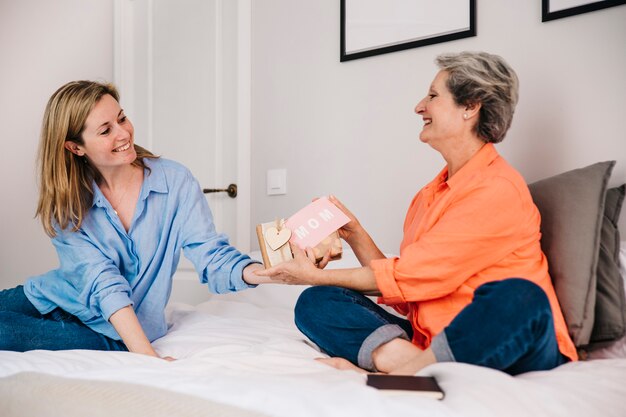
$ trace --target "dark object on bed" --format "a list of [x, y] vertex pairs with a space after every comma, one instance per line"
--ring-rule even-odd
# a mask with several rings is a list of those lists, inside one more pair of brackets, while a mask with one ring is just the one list
[[431, 397], [437, 399], [444, 399], [444, 393], [433, 376], [414, 376], [400, 375], [378, 374], [368, 374], [367, 379], [367, 385], [391, 393], [406, 393], [410, 392], [414, 394]]

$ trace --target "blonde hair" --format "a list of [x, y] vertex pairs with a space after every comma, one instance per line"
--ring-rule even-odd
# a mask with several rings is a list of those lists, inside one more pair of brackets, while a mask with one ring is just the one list
[[[44, 112], [38, 155], [38, 163], [40, 184], [39, 199], [36, 214], [42, 222], [45, 232], [52, 237], [56, 235], [55, 224], [63, 230], [72, 224], [74, 232], [79, 229], [86, 214], [93, 204], [93, 181], [98, 182], [101, 178], [99, 171], [88, 162], [87, 158], [76, 155], [65, 148], [65, 142], [70, 141], [80, 145], [84, 144], [82, 136], [86, 120], [91, 111], [103, 96], [109, 95], [119, 102], [119, 93], [113, 84], [90, 81], [74, 81], [61, 86], [50, 98]], [[137, 153], [137, 159], [131, 164], [146, 169], [143, 158], [158, 158], [153, 153], [137, 145], [133, 145]]]
[[462, 53], [443, 54], [438, 56], [435, 61], [440, 69], [448, 72], [447, 86], [455, 100], [456, 104], [463, 106], [480, 103], [481, 105], [479, 119], [475, 127], [475, 133], [485, 142], [497, 143], [503, 140], [511, 124], [515, 108], [518, 101], [518, 90], [519, 82], [516, 73], [500, 56], [481, 52], [460, 52]]

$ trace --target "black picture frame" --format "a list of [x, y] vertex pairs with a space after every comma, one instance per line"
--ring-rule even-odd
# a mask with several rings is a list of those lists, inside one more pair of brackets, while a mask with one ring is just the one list
[[542, 0], [542, 22], [545, 22], [567, 17], [616, 6], [626, 4], [626, 0], [589, 0], [584, 4], [578, 6], [557, 10], [553, 10], [550, 4], [550, 0]]
[[[349, 10], [347, 11], [346, 2], [350, 0], [341, 0], [340, 11], [340, 61], [343, 62], [368, 57], [434, 44], [475, 36], [476, 36], [476, 15], [475, 0], [467, 0], [468, 4], [468, 19], [467, 26], [451, 33], [440, 34], [434, 33], [430, 36], [417, 39], [399, 39], [391, 44], [371, 45], [371, 47], [353, 51], [346, 50], [346, 45], [351, 34], [347, 33], [348, 27], [347, 23]], [[380, 7], [385, 7], [389, 5], [384, 1], [380, 1]], [[362, 1], [360, 0], [351, 0], [354, 1]]]

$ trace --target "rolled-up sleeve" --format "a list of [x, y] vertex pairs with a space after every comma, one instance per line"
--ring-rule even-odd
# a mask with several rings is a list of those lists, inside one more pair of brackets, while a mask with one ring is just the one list
[[101, 250], [96, 247], [82, 231], [60, 231], [52, 241], [57, 251], [61, 264], [58, 272], [71, 284], [71, 289], [75, 292], [74, 297], [67, 297], [74, 305], [73, 311], [68, 311], [85, 321], [95, 316], [102, 316], [106, 321], [114, 313], [122, 308], [133, 304], [131, 297], [131, 288], [129, 284], [113, 261], [105, 256]]

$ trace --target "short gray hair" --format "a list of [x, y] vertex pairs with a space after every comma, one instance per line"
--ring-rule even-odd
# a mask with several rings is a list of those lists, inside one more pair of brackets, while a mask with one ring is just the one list
[[497, 143], [503, 140], [506, 133], [511, 125], [514, 112], [518, 99], [518, 77], [514, 71], [500, 56], [481, 52], [463, 52], [459, 53], [440, 54], [435, 61], [439, 68], [448, 73], [447, 87], [458, 105], [464, 106], [481, 103], [481, 107], [478, 121], [475, 127], [475, 132], [485, 142]]

